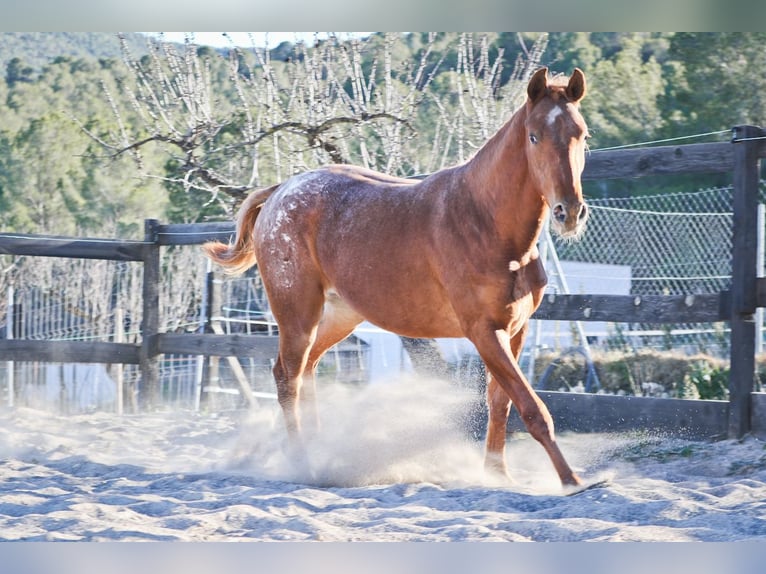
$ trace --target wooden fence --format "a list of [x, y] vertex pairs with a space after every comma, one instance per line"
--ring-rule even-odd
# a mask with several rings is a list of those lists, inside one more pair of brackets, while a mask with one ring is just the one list
[[[553, 412], [558, 428], [589, 432], [643, 428], [699, 437], [740, 437], [747, 433], [766, 436], [766, 394], [753, 392], [755, 365], [756, 308], [766, 306], [766, 279], [757, 277], [757, 212], [760, 159], [766, 157], [766, 132], [758, 126], [740, 126], [733, 129], [731, 143], [710, 143], [594, 152], [587, 157], [583, 180], [597, 180], [691, 173], [732, 173], [734, 190], [732, 290], [715, 294], [665, 296], [547, 295], [536, 314], [535, 319], [651, 323], [729, 322], [731, 327], [729, 401], [712, 401], [608, 396], [544, 391], [539, 394]], [[128, 364], [140, 364], [142, 393], [149, 407], [159, 403], [159, 354], [170, 353], [212, 356], [274, 358], [276, 351], [273, 336], [163, 333], [159, 329], [160, 250], [165, 246], [199, 244], [212, 239], [228, 240], [234, 228], [232, 223], [164, 225], [155, 220], [146, 220], [144, 241], [93, 240], [0, 234], [0, 254], [96, 259], [141, 262], [144, 266], [142, 335], [140, 344], [61, 341], [0, 340], [0, 360]], [[511, 419], [510, 428], [519, 427], [519, 420]]]

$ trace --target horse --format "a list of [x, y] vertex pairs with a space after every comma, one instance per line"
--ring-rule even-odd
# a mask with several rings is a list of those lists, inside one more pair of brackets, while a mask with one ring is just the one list
[[238, 210], [233, 243], [209, 242], [202, 246], [208, 257], [234, 275], [257, 264], [279, 333], [278, 357], [272, 370], [290, 444], [305, 455], [304, 423], [316, 428], [315, 369], [326, 351], [349, 335], [364, 319], [393, 333], [412, 338], [468, 338], [486, 366], [488, 419], [484, 459], [485, 471], [509, 478], [505, 458], [506, 428], [511, 405], [515, 405], [527, 430], [545, 449], [563, 486], [582, 484], [557, 445], [551, 414], [525, 377], [518, 364], [530, 319], [543, 297], [547, 279], [536, 244], [547, 217], [552, 231], [565, 239], [576, 239], [583, 233], [588, 214], [581, 187], [588, 130], [578, 106], [586, 92], [585, 74], [577, 67], [569, 78], [551, 78], [547, 68], [538, 69], [528, 81], [525, 101], [510, 118], [467, 162], [435, 172], [423, 179], [399, 178], [356, 166], [335, 164], [298, 174], [276, 185], [250, 193]]

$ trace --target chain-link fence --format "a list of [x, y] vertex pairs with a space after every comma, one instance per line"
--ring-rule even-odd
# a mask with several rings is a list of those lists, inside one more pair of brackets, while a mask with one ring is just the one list
[[[664, 295], [717, 293], [731, 288], [732, 263], [733, 187], [722, 187], [689, 193], [591, 200], [588, 228], [582, 239], [574, 243], [558, 243], [555, 248], [561, 261], [587, 264], [603, 275], [594, 277], [603, 286], [609, 283], [609, 267], [628, 270], [629, 278], [623, 283], [631, 295]], [[728, 355], [728, 333], [725, 323], [705, 324], [613, 324], [607, 325], [607, 332], [593, 337], [591, 343], [607, 348], [680, 350], [687, 353], [702, 352], [724, 357]], [[556, 289], [559, 283], [555, 270], [551, 270], [551, 288]], [[766, 186], [761, 185], [763, 199]]]
[[[588, 230], [579, 242], [555, 244], [564, 277], [559, 277], [556, 268], [549, 266], [550, 290], [560, 290], [564, 278], [574, 293], [613, 293], [642, 295], [717, 293], [730, 287], [733, 188], [724, 187], [692, 193], [592, 200]], [[18, 258], [11, 262], [4, 260], [4, 268], [14, 270], [4, 275], [3, 289], [10, 299], [0, 310], [0, 334], [9, 336], [12, 321], [16, 338], [137, 342], [140, 338], [142, 270], [140, 264], [42, 258]], [[209, 309], [208, 264], [197, 246], [186, 246], [163, 250], [162, 318], [160, 330], [167, 332], [199, 332], [212, 313], [227, 333], [278, 335], [257, 270], [239, 278], [222, 278], [219, 309]], [[728, 328], [726, 323], [661, 325], [608, 323], [599, 325], [586, 324], [585, 335], [591, 348], [618, 349], [631, 353], [648, 348], [692, 353], [702, 352], [722, 358], [728, 357]], [[35, 363], [0, 364], [0, 392], [7, 391], [9, 378], [14, 377], [18, 400], [33, 404], [38, 398], [75, 401], [105, 381], [121, 375], [129, 389], [139, 377], [136, 366], [87, 368]], [[211, 383], [202, 356], [162, 356], [160, 373], [165, 401], [186, 406], [197, 405], [204, 384], [234, 395], [237, 386], [225, 360], [218, 363], [215, 382]], [[353, 336], [329, 353], [321, 368], [325, 374], [343, 382], [359, 382], [367, 379], [371, 357], [381, 357], [380, 340]], [[560, 345], [545, 344], [556, 354], [582, 343], [572, 323], [543, 321]], [[244, 359], [241, 364], [256, 390], [272, 391], [271, 362]], [[458, 370], [472, 369], [479, 357], [471, 356], [470, 346], [455, 347]], [[540, 340], [530, 336], [524, 356], [530, 356]], [[406, 364], [406, 352], [399, 350], [397, 356], [383, 359]], [[107, 402], [114, 393], [97, 393], [100, 402]]]
[[[0, 305], [0, 337], [44, 341], [71, 341], [140, 343], [143, 317], [143, 267], [140, 263], [102, 260], [20, 256], [11, 258], [6, 256], [3, 260], [4, 275], [2, 287], [4, 304]], [[126, 391], [126, 404], [136, 406], [140, 374], [138, 365], [113, 365], [46, 363], [35, 361], [4, 362], [0, 363], [0, 394], [5, 402], [28, 406], [58, 406], [62, 411], [70, 412], [109, 407], [117, 403], [117, 379]], [[163, 250], [161, 300], [162, 330], [168, 332], [197, 331], [200, 326], [204, 290], [205, 263], [196, 246]], [[160, 361], [163, 396], [167, 403], [191, 406], [195, 404], [195, 389], [199, 384], [199, 357], [167, 356]]]

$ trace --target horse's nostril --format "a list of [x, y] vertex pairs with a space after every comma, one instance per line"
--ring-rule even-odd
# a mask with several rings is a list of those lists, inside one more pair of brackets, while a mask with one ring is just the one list
[[553, 213], [554, 219], [561, 223], [564, 223], [566, 219], [566, 211], [563, 205], [559, 203], [554, 206]]
[[580, 211], [578, 215], [578, 220], [581, 221], [586, 217], [588, 212], [588, 208], [586, 204], [582, 203], [581, 206]]

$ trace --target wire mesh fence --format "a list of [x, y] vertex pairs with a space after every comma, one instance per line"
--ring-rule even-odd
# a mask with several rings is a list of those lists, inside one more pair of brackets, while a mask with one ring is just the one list
[[[556, 247], [559, 258], [566, 261], [597, 265], [621, 266], [630, 270], [628, 294], [640, 296], [718, 293], [729, 289], [731, 284], [732, 262], [733, 188], [729, 186], [688, 193], [592, 200], [587, 232], [578, 243], [558, 243]], [[725, 323], [699, 324], [654, 324], [607, 324], [607, 331], [591, 342], [602, 347], [635, 350], [648, 348], [680, 351], [688, 353], [704, 352], [720, 357], [728, 356], [728, 331]], [[762, 204], [766, 193], [766, 185], [761, 183]], [[556, 289], [556, 274], [553, 270], [552, 289]]]
[[[580, 265], [599, 288], [614, 283], [633, 295], [718, 293], [730, 287], [733, 188], [723, 187], [691, 193], [591, 200], [588, 230], [578, 243], [556, 243], [556, 252], [567, 270]], [[2, 288], [7, 295], [7, 304], [0, 307], [0, 336], [44, 340], [68, 340], [140, 342], [142, 314], [142, 266], [135, 263], [3, 256]], [[242, 278], [221, 278], [219, 309], [210, 309], [209, 265], [196, 246], [164, 248], [162, 256], [161, 332], [200, 332], [210, 320], [218, 320], [225, 333], [278, 335], [263, 287], [255, 269]], [[0, 364], [0, 393], [9, 400], [31, 405], [52, 401], [65, 410], [108, 409], [115, 399], [114, 380], [121, 376], [128, 393], [135, 393], [139, 374], [136, 365], [71, 365], [30, 362], [4, 362]], [[641, 324], [604, 324], [599, 333], [586, 332], [591, 347], [635, 352], [648, 349], [674, 350], [685, 354], [704, 352], [723, 359], [728, 355], [728, 329], [726, 323], [657, 325]], [[192, 355], [163, 355], [159, 366], [164, 403], [197, 409], [208, 400], [230, 406], [241, 405], [234, 376], [227, 363]], [[369, 379], [371, 357], [377, 353], [374, 344], [353, 336], [326, 356], [320, 371], [338, 381], [358, 383]], [[273, 393], [270, 361], [239, 358], [254, 391]], [[555, 326], [567, 343], [554, 351], [561, 353], [578, 343], [576, 330], [569, 324]], [[457, 374], [476, 370], [477, 357], [456, 356]], [[561, 289], [556, 270], [549, 267], [550, 290]], [[530, 336], [524, 355], [529, 357], [538, 341]], [[762, 203], [766, 203], [766, 185], [761, 185]], [[618, 270], [626, 276], [614, 278]]]

